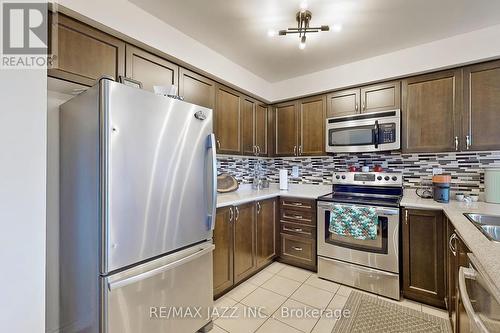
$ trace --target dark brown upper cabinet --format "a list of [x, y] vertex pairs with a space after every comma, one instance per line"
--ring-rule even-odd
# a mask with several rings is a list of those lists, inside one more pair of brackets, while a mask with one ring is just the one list
[[360, 92], [361, 98], [361, 113], [366, 113], [390, 110], [399, 109], [401, 104], [401, 98], [400, 94], [401, 88], [401, 84], [399, 80], [394, 82], [389, 82], [362, 87]]
[[255, 113], [255, 121], [254, 125], [255, 129], [255, 143], [257, 151], [258, 156], [269, 156], [269, 121], [270, 123], [269, 115], [270, 117], [269, 106], [261, 104], [256, 104]]
[[268, 107], [246, 96], [242, 101], [241, 117], [242, 153], [243, 155], [268, 156]]
[[298, 120], [299, 126], [297, 155], [311, 156], [316, 155], [324, 155], [325, 149], [325, 130], [326, 108], [326, 96], [324, 95], [302, 99], [299, 101], [298, 108]]
[[461, 138], [460, 119], [462, 108], [462, 69], [455, 69], [413, 77], [403, 80], [402, 87], [402, 150], [406, 153], [455, 151], [460, 149]]
[[326, 96], [322, 95], [283, 103], [277, 105], [275, 112], [275, 156], [305, 156], [324, 155], [324, 150], [326, 107]]
[[185, 101], [212, 109], [215, 107], [215, 82], [205, 77], [181, 67], [179, 73], [179, 96], [184, 98]]
[[465, 104], [463, 118], [463, 133], [461, 138], [462, 150], [496, 150], [500, 149], [500, 133], [499, 129], [500, 119], [500, 61], [495, 61], [477, 65], [469, 66], [464, 69], [464, 82]]
[[373, 85], [333, 92], [327, 95], [327, 117], [336, 117], [353, 115], [361, 113], [366, 113], [398, 109], [400, 108], [401, 100], [400, 96], [401, 86], [400, 80]]
[[[48, 70], [48, 76], [88, 86], [94, 85], [97, 79], [104, 75], [111, 76], [117, 80], [120, 75], [124, 75], [125, 71], [125, 43], [118, 39], [82, 23], [72, 19], [62, 14], [57, 14], [57, 25], [51, 28], [57, 31], [57, 39], [55, 34], [50, 33], [49, 54], [53, 54], [53, 64]], [[54, 14], [50, 14], [51, 22], [54, 20]]]
[[215, 226], [213, 236], [213, 241], [215, 245], [215, 248], [213, 252], [213, 279], [214, 297], [220, 295], [233, 286], [234, 282], [233, 272], [234, 240], [234, 231], [233, 227], [234, 217], [234, 207], [229, 207], [217, 208]]
[[242, 99], [241, 116], [241, 138], [242, 146], [241, 150], [243, 155], [257, 155], [257, 150], [255, 142], [255, 120], [256, 102], [250, 99], [244, 98]]
[[242, 99], [241, 94], [234, 90], [221, 85], [216, 85], [216, 102], [214, 127], [217, 143], [217, 152], [223, 154], [240, 154], [241, 150], [241, 126], [240, 122], [241, 118], [240, 113], [241, 113]]
[[126, 49], [126, 76], [133, 79], [141, 82], [145, 90], [153, 91], [153, 85], [163, 86], [171, 84], [178, 86], [178, 75], [179, 67], [176, 65], [164, 59], [136, 47], [127, 44]]
[[404, 216], [402, 237], [403, 255], [403, 289], [404, 297], [441, 308], [445, 307], [446, 286], [445, 281], [445, 233], [446, 227], [442, 211], [431, 210], [404, 209]]
[[277, 105], [275, 109], [275, 156], [297, 156], [297, 110], [298, 106], [296, 101], [282, 103]]
[[331, 93], [327, 95], [327, 118], [353, 115], [359, 113], [360, 105], [359, 107], [360, 99], [360, 89], [350, 89], [348, 90], [338, 91]]

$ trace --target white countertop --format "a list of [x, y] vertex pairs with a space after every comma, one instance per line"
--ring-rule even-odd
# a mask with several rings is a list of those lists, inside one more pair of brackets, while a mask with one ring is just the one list
[[462, 213], [478, 213], [490, 215], [500, 215], [500, 204], [492, 204], [481, 202], [470, 203], [460, 202], [452, 200], [449, 204], [438, 203], [431, 199], [424, 199], [420, 198], [416, 195], [414, 190], [405, 190], [403, 198], [401, 202], [401, 207], [412, 208], [433, 209], [442, 210], [451, 222], [462, 239], [474, 255], [476, 259], [474, 263], [477, 268], [488, 277], [497, 289], [496, 294], [497, 298], [500, 299], [500, 243], [492, 242], [466, 218]]
[[256, 190], [252, 189], [250, 184], [242, 184], [237, 191], [223, 194], [218, 194], [217, 199], [217, 206], [218, 208], [231, 205], [238, 205], [247, 202], [271, 198], [279, 196], [288, 197], [293, 197], [311, 199], [315, 199], [326, 194], [331, 193], [332, 189], [331, 185], [294, 184], [289, 184], [289, 190], [286, 191], [280, 190], [278, 184], [270, 184], [270, 187], [266, 189]]

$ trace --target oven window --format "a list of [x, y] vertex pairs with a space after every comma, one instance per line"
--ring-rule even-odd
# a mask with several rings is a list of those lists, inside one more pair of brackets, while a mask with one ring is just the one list
[[370, 145], [375, 144], [375, 139], [374, 126], [370, 125], [371, 126], [362, 126], [345, 128], [333, 129], [329, 129], [328, 133], [329, 139], [329, 146], [347, 146], [366, 145]]
[[378, 216], [378, 222], [376, 226], [376, 232], [365, 239], [360, 239], [350, 235], [341, 235], [330, 231], [330, 226], [331, 212], [326, 210], [325, 215], [325, 242], [335, 245], [347, 248], [368, 252], [383, 254], [388, 254], [388, 218], [383, 216]]

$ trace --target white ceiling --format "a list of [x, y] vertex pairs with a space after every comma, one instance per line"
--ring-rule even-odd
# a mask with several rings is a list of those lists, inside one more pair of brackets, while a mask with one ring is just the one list
[[382, 54], [494, 25], [500, 24], [500, 1], [494, 0], [305, 0], [312, 15], [311, 26], [342, 24], [342, 32], [323, 32], [309, 35], [306, 50], [299, 50], [297, 35], [267, 37], [268, 29], [277, 30], [295, 26], [295, 15], [303, 1], [298, 0], [130, 0], [129, 1], [238, 64], [270, 82], [276, 82]]

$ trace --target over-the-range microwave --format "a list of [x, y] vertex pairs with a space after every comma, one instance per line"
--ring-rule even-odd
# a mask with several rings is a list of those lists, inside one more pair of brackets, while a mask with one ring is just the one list
[[400, 132], [401, 126], [401, 118], [400, 109], [394, 110], [360, 114], [355, 115], [329, 118], [326, 121], [326, 153], [361, 152], [373, 152], [380, 151], [397, 150], [401, 148]]

